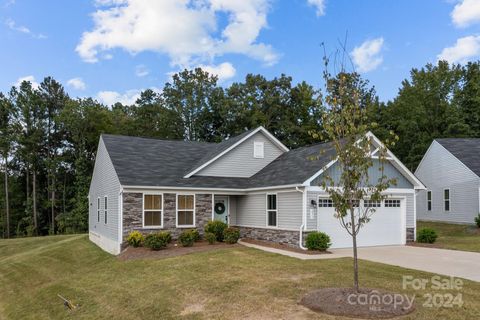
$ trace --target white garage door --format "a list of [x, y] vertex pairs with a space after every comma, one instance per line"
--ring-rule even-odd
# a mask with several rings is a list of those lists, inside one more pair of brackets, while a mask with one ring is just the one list
[[[405, 244], [404, 225], [405, 217], [406, 213], [405, 208], [405, 201], [402, 199], [395, 199], [391, 198], [376, 204], [378, 206], [370, 221], [362, 227], [357, 238], [357, 242], [358, 246], [367, 246], [398, 245]], [[332, 248], [344, 248], [352, 246], [352, 238], [340, 224], [339, 219], [335, 218], [331, 200], [326, 198], [319, 198], [318, 205], [318, 230], [324, 232], [330, 236], [332, 244]]]

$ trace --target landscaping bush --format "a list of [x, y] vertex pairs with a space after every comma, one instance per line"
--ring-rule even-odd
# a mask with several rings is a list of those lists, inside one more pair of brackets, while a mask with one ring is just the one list
[[180, 235], [178, 239], [182, 246], [187, 247], [193, 246], [193, 245], [195, 241], [196, 235], [194, 231], [195, 230], [184, 230]]
[[223, 240], [223, 234], [224, 230], [228, 227], [227, 224], [221, 221], [213, 220], [215, 221], [209, 221], [205, 226], [205, 233], [209, 232], [215, 234], [216, 238], [217, 241], [222, 242]]
[[196, 242], [200, 240], [201, 236], [200, 238], [200, 234], [198, 230], [196, 229], [190, 229], [189, 231], [191, 232], [194, 237], [194, 241]]
[[475, 216], [475, 222], [478, 228], [480, 228], [480, 212], [476, 218]]
[[436, 240], [438, 236], [435, 230], [431, 228], [423, 228], [419, 230], [417, 236], [417, 241], [421, 243], [434, 243]]
[[145, 237], [144, 246], [153, 250], [159, 250], [165, 248], [170, 241], [171, 241], [171, 237], [170, 233], [166, 232], [160, 232], [156, 233], [149, 234]]
[[236, 244], [240, 237], [240, 233], [239, 229], [231, 227], [229, 227], [224, 230], [223, 235], [224, 241], [229, 244]]
[[127, 238], [127, 242], [130, 246], [137, 247], [141, 246], [145, 239], [143, 235], [138, 231], [134, 231], [130, 232]]
[[205, 234], [205, 238], [208, 242], [210, 244], [214, 244], [216, 242], [216, 238], [215, 234], [214, 234], [210, 232], [206, 232]]
[[320, 232], [312, 232], [307, 235], [306, 240], [306, 247], [310, 250], [326, 251], [331, 245], [330, 238], [326, 233]]

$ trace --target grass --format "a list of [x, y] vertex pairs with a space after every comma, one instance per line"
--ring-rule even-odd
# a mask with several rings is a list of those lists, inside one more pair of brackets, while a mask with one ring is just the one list
[[[312, 312], [297, 304], [301, 297], [311, 290], [324, 287], [348, 287], [352, 285], [351, 259], [303, 261], [249, 248], [231, 248], [164, 259], [137, 260], [123, 262], [101, 250], [90, 242], [86, 235], [76, 235], [4, 240], [0, 240], [0, 319], [238, 319], [341, 319]], [[455, 308], [427, 308], [422, 305], [425, 300], [423, 294], [430, 291], [402, 290], [402, 275], [411, 275], [417, 278], [431, 279], [432, 274], [375, 263], [360, 261], [360, 279], [363, 286], [416, 295], [417, 310], [412, 314], [401, 319], [475, 319], [480, 313], [480, 283], [465, 281], [462, 291], [464, 306]], [[80, 307], [72, 311], [65, 308], [57, 293], [71, 300]]]
[[464, 225], [434, 222], [417, 221], [417, 230], [427, 227], [435, 229], [438, 235], [435, 245], [447, 249], [480, 252], [480, 229], [474, 225]]

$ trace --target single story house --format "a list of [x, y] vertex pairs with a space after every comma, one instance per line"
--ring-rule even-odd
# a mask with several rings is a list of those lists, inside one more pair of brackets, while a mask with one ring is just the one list
[[[329, 142], [290, 150], [262, 126], [218, 143], [175, 141], [103, 134], [100, 138], [89, 194], [89, 238], [107, 252], [118, 255], [129, 233], [135, 229], [145, 233], [163, 230], [170, 231], [175, 238], [184, 228], [197, 228], [201, 234], [205, 224], [212, 220], [220, 220], [239, 228], [242, 237], [275, 241], [302, 248], [302, 241], [307, 233], [316, 230], [323, 231], [330, 235], [334, 247], [351, 247], [351, 239], [334, 216], [334, 209], [331, 201], [320, 184], [323, 174], [328, 173], [332, 177], [338, 176], [334, 149]], [[415, 201], [415, 190], [424, 188], [422, 184], [390, 151], [384, 173], [398, 180], [397, 186], [387, 190], [389, 198], [382, 203], [367, 204], [377, 207], [375, 215], [360, 233], [358, 241], [360, 246], [401, 245], [414, 238], [416, 222]], [[374, 149], [382, 144], [378, 139], [369, 133]], [[374, 179], [379, 176], [379, 169], [373, 166], [369, 176]]]
[[417, 205], [418, 219], [422, 220], [472, 224], [480, 211], [480, 139], [473, 138], [469, 139], [459, 138], [434, 139], [414, 173], [426, 185], [427, 190], [420, 191], [417, 195]]

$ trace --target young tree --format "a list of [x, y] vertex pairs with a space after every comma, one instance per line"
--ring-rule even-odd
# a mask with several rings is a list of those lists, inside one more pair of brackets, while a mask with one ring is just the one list
[[[335, 78], [325, 71], [324, 75], [326, 86], [325, 102], [328, 110], [323, 117], [323, 138], [330, 142], [335, 152], [334, 158], [341, 174], [337, 177], [333, 177], [326, 174], [323, 178], [321, 184], [333, 201], [335, 208], [335, 215], [339, 220], [340, 224], [352, 238], [354, 281], [354, 288], [357, 293], [359, 288], [358, 270], [357, 237], [363, 226], [370, 221], [376, 208], [362, 206], [363, 200], [368, 199], [372, 201], [381, 201], [387, 196], [383, 193], [391, 184], [395, 184], [395, 180], [387, 177], [383, 172], [384, 164], [387, 160], [387, 149], [384, 144], [373, 147], [369, 131], [375, 127], [375, 123], [368, 123], [367, 110], [362, 104], [363, 98], [362, 89], [359, 85], [357, 73], [340, 72]], [[377, 181], [369, 181], [369, 171], [377, 161], [381, 174]], [[399, 139], [391, 133], [393, 137], [392, 143]]]

